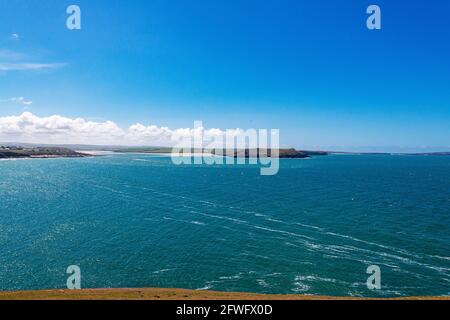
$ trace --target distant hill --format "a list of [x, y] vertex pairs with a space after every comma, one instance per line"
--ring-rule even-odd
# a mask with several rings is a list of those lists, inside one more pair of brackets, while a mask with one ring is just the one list
[[[233, 156], [236, 158], [240, 158], [259, 157], [263, 156], [272, 157], [272, 152], [269, 148], [266, 152], [266, 150], [256, 149], [238, 149], [234, 150], [223, 150], [221, 154], [213, 150], [212, 154], [221, 155]], [[278, 149], [278, 158], [294, 158], [298, 159], [305, 158], [309, 158], [312, 156], [320, 156], [329, 154], [325, 152], [305, 151], [300, 151], [293, 149]]]
[[88, 156], [88, 155], [71, 150], [71, 149], [59, 147], [34, 147], [28, 148], [17, 146], [0, 146], [0, 159], [25, 158], [53, 158], [66, 157], [75, 158], [84, 157]]
[[[206, 153], [210, 153], [214, 155], [222, 155], [238, 157], [248, 157], [256, 155], [261, 156], [263, 153], [262, 149], [245, 149], [223, 150], [221, 154], [217, 149], [192, 149], [191, 152], [192, 154], [205, 152]], [[113, 149], [114, 152], [127, 153], [137, 153], [160, 154], [167, 154], [172, 152], [172, 148], [168, 147], [121, 147]], [[300, 151], [293, 149], [279, 149], [279, 158], [308, 158], [312, 156], [318, 156], [327, 155], [327, 152], [317, 151]], [[267, 154], [264, 153], [264, 156], [271, 157], [271, 150], [267, 149]]]

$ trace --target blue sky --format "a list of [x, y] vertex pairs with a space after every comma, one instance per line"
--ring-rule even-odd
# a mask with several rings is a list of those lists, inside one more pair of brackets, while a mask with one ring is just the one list
[[[133, 1], [117, 0], [0, 0], [0, 69], [0, 118], [28, 111], [39, 117], [56, 115], [102, 122], [108, 120], [125, 129], [136, 122], [173, 128], [192, 127], [195, 120], [202, 120], [207, 128], [279, 128], [282, 145], [316, 149], [333, 148], [376, 150], [427, 147], [434, 149], [450, 149], [450, 3], [446, 1], [375, 1], [339, 0], [293, 1], [213, 0], [182, 1], [166, 0]], [[69, 31], [66, 27], [66, 7], [71, 4], [78, 4], [82, 11], [82, 30]], [[366, 28], [366, 8], [371, 4], [380, 5], [382, 12], [382, 30], [371, 31]], [[20, 65], [22, 70], [10, 70], [12, 65]], [[12, 98], [24, 97], [21, 102]]]

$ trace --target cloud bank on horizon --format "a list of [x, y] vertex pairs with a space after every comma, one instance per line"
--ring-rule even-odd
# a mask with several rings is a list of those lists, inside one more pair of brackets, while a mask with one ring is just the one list
[[115, 123], [111, 121], [97, 122], [88, 120], [81, 118], [70, 118], [59, 115], [54, 115], [46, 117], [40, 117], [35, 115], [30, 112], [25, 112], [18, 116], [12, 116], [0, 117], [0, 141], [5, 142], [30, 143], [55, 144], [79, 144], [102, 145], [136, 145], [159, 146], [172, 146], [178, 143], [181, 138], [192, 137], [201, 134], [212, 137], [219, 137], [230, 134], [236, 136], [244, 132], [242, 129], [236, 129], [224, 131], [220, 129], [206, 129], [202, 127], [194, 128], [183, 128], [171, 129], [154, 125], [145, 125], [138, 123], [132, 125], [126, 129], [121, 128]]

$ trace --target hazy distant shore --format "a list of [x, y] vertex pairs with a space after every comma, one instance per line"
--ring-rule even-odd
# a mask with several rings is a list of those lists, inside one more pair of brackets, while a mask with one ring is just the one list
[[76, 150], [74, 151], [80, 154], [82, 154], [85, 156], [103, 156], [115, 154], [116, 153], [111, 151], [97, 150]]

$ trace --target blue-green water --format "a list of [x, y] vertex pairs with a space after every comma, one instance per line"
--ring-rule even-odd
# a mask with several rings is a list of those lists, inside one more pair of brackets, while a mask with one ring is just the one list
[[[66, 268], [70, 265], [80, 265], [82, 274], [82, 287], [169, 287], [267, 293], [291, 293], [356, 296], [450, 295], [450, 157], [392, 156], [336, 156], [320, 157], [309, 160], [282, 160], [280, 173], [275, 176], [260, 176], [259, 168], [247, 166], [174, 166], [170, 158], [136, 154], [128, 154], [94, 158], [0, 161], [0, 290], [64, 288], [67, 280]], [[380, 265], [382, 290], [368, 291], [366, 270], [369, 265]]]

